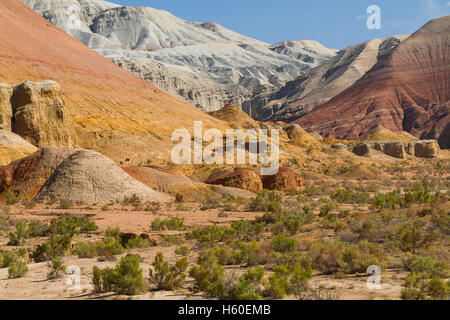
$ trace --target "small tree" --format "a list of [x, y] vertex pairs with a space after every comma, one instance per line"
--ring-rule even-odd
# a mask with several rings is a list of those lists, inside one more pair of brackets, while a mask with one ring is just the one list
[[49, 279], [56, 279], [61, 277], [61, 274], [65, 272], [66, 270], [66, 266], [64, 265], [62, 260], [61, 257], [54, 257], [49, 264], [49, 266], [50, 270], [47, 277]]
[[176, 261], [175, 265], [170, 265], [164, 258], [163, 254], [160, 251], [156, 256], [154, 261], [152, 264], [154, 270], [150, 269], [149, 271], [150, 277], [150, 281], [155, 285], [158, 290], [173, 290], [179, 288], [182, 284], [186, 276], [185, 272], [187, 268], [188, 264], [186, 257], [180, 259]]

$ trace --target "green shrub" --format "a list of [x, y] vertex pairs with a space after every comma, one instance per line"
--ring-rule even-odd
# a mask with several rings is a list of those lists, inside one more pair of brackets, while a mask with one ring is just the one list
[[28, 226], [26, 222], [20, 221], [18, 222], [17, 222], [15, 227], [16, 229], [15, 233], [10, 233], [9, 236], [10, 240], [8, 243], [9, 246], [22, 246], [26, 244], [26, 240], [29, 236], [29, 230]]
[[266, 290], [266, 295], [279, 299], [291, 294], [295, 295], [300, 298], [304, 298], [309, 290], [309, 282], [312, 277], [312, 271], [308, 268], [304, 268], [298, 263], [292, 266], [278, 265], [273, 268], [273, 274], [269, 277], [269, 281]]
[[90, 218], [84, 217], [64, 216], [59, 218], [51, 220], [50, 225], [50, 233], [54, 235], [67, 235], [71, 237], [77, 234], [90, 232], [98, 229], [98, 226], [92, 221], [88, 219]]
[[184, 219], [177, 217], [172, 217], [174, 218], [165, 219], [161, 219], [157, 218], [152, 222], [151, 229], [153, 231], [159, 231], [167, 229], [167, 230], [178, 231], [184, 231], [188, 228], [184, 225]]
[[18, 260], [19, 261], [14, 261], [8, 265], [8, 277], [11, 278], [18, 278], [22, 277], [28, 272], [28, 268], [26, 262]]
[[49, 264], [49, 266], [50, 270], [47, 276], [48, 279], [56, 279], [61, 277], [61, 274], [65, 272], [66, 270], [66, 266], [64, 265], [62, 260], [61, 257], [55, 257], [57, 258], [53, 258]]
[[50, 230], [49, 225], [46, 223], [38, 220], [34, 220], [29, 222], [28, 226], [29, 232], [29, 236], [32, 237], [43, 237], [49, 234]]
[[254, 268], [249, 268], [230, 289], [230, 292], [227, 298], [233, 300], [258, 300], [262, 298], [263, 291], [263, 287], [264, 269], [261, 267]]
[[238, 239], [246, 241], [250, 241], [258, 238], [259, 235], [264, 231], [265, 223], [263, 222], [253, 222], [246, 220], [235, 221], [229, 228], [224, 229], [224, 235], [226, 239], [230, 240], [234, 240]]
[[332, 193], [330, 196], [331, 199], [337, 201], [338, 203], [357, 204], [368, 203], [370, 199], [370, 194], [366, 192], [354, 192], [347, 190], [343, 189], [339, 189]]
[[46, 242], [38, 246], [32, 253], [32, 257], [35, 262], [39, 262], [48, 261], [54, 258], [64, 256], [70, 250], [72, 238], [67, 235], [54, 235]]
[[393, 244], [405, 252], [411, 252], [415, 253], [418, 249], [426, 247], [432, 243], [436, 238], [436, 232], [430, 232], [426, 229], [426, 225], [425, 221], [421, 220], [410, 220], [406, 222], [400, 226], [396, 227], [395, 229], [389, 236]]
[[6, 199], [6, 203], [7, 205], [11, 205], [18, 204], [20, 202], [20, 198], [13, 192], [10, 190], [8, 191], [7, 191], [5, 195]]
[[249, 205], [249, 209], [252, 211], [267, 211], [275, 213], [281, 211], [282, 207], [282, 196], [275, 192], [269, 192], [265, 190], [261, 193], [257, 194], [256, 198], [252, 199]]
[[146, 248], [150, 247], [150, 241], [139, 236], [135, 238], [128, 240], [127, 245], [126, 243], [126, 248], [130, 249], [137, 248]]
[[211, 252], [207, 255], [199, 258], [199, 264], [191, 268], [189, 274], [195, 280], [193, 290], [196, 292], [203, 292], [207, 295], [214, 297], [224, 297], [226, 286], [224, 280], [224, 269], [219, 265], [217, 257]]
[[254, 266], [262, 263], [262, 252], [260, 247], [257, 241], [255, 240], [249, 242], [238, 241], [237, 244], [238, 249], [234, 255], [236, 261], [244, 264], [247, 266]]
[[177, 289], [181, 286], [183, 282], [186, 277], [186, 270], [188, 265], [187, 258], [185, 257], [176, 261], [175, 265], [171, 265], [166, 261], [164, 259], [163, 254], [159, 252], [156, 256], [154, 262], [152, 263], [153, 269], [149, 269], [150, 278], [150, 282], [154, 284], [158, 290], [172, 290]]
[[289, 237], [283, 234], [277, 234], [272, 240], [272, 247], [275, 252], [286, 253], [294, 251], [297, 247], [298, 243], [296, 239], [292, 238]]
[[401, 298], [404, 300], [448, 300], [450, 292], [450, 281], [446, 281], [438, 276], [432, 275], [428, 273], [419, 273], [413, 272], [406, 277], [403, 286], [401, 293]]
[[209, 226], [197, 227], [191, 232], [186, 235], [187, 240], [188, 239], [196, 239], [202, 244], [210, 244], [222, 241], [224, 236], [224, 232], [221, 228], [216, 225], [211, 225], [213, 226]]
[[329, 204], [327, 204], [323, 206], [320, 210], [319, 217], [327, 217], [331, 211], [332, 209], [331, 205]]
[[184, 256], [188, 256], [190, 252], [190, 249], [189, 248], [185, 246], [180, 246], [182, 247], [178, 247], [175, 251], [176, 254], [179, 255]]
[[120, 260], [120, 262], [116, 265], [114, 269], [108, 268], [102, 270], [95, 266], [94, 265], [92, 282], [94, 287], [94, 291], [98, 293], [103, 292], [113, 292], [125, 295], [135, 295], [144, 291], [145, 287], [142, 271], [139, 266], [140, 262], [140, 256], [136, 255], [128, 255]]
[[88, 258], [92, 258], [98, 256], [96, 245], [94, 243], [82, 242], [78, 242], [78, 244], [77, 242], [72, 250], [71, 249], [72, 254], [77, 255], [79, 259]]

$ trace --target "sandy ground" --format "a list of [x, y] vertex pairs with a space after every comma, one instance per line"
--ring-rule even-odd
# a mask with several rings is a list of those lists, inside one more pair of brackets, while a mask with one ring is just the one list
[[[79, 288], [74, 288], [69, 284], [74, 275], [66, 274], [60, 279], [54, 280], [46, 280], [49, 269], [48, 263], [33, 263], [28, 265], [29, 272], [22, 278], [9, 279], [7, 268], [0, 269], [0, 299], [95, 299], [167, 299], [171, 300], [190, 299], [204, 299], [203, 295], [197, 294], [193, 295], [188, 289], [183, 289], [177, 292], [149, 291], [144, 294], [132, 297], [120, 296], [114, 294], [98, 295], [91, 294], [93, 288], [91, 282], [93, 265], [102, 268], [115, 265], [119, 259], [129, 253], [138, 253], [142, 258], [141, 267], [145, 278], [148, 278], [149, 269], [157, 252], [162, 252], [169, 261], [174, 261], [179, 257], [174, 252], [178, 245], [152, 247], [147, 249], [139, 249], [127, 250], [122, 256], [117, 256], [115, 261], [101, 261], [97, 258], [87, 259], [79, 259], [75, 256], [64, 257], [64, 264], [70, 269], [79, 270]], [[189, 227], [214, 224], [227, 225], [234, 221], [242, 219], [253, 219], [263, 213], [235, 212], [227, 212], [228, 217], [221, 218], [217, 216], [222, 210], [216, 209], [203, 211], [199, 209], [199, 205], [192, 204], [183, 211], [177, 211], [175, 207], [163, 208], [156, 213], [148, 212], [134, 211], [130, 208], [119, 206], [111, 207], [109, 211], [104, 211], [99, 208], [77, 208], [66, 210], [42, 207], [28, 210], [21, 207], [14, 207], [10, 213], [11, 218], [15, 220], [49, 220], [58, 215], [66, 213], [87, 215], [99, 226], [99, 230], [88, 237], [77, 236], [74, 241], [93, 241], [101, 238], [103, 232], [109, 227], [118, 227], [124, 232], [140, 233], [144, 232], [149, 233], [151, 223], [156, 217], [163, 218], [178, 216], [185, 219], [185, 224]], [[313, 278], [312, 285], [336, 290], [340, 300], [352, 299], [399, 299], [402, 279], [406, 275], [387, 271], [382, 277], [382, 286], [380, 290], [371, 290], [367, 288], [367, 276], [347, 276], [343, 278], [320, 275]], [[309, 233], [308, 238], [323, 238], [327, 232], [315, 229]], [[190, 266], [196, 262], [198, 251], [194, 249], [188, 258]], [[0, 239], [0, 249], [11, 249], [5, 247], [8, 240], [5, 233]], [[157, 238], [174, 232], [166, 231], [161, 233], [150, 233], [150, 237]], [[35, 245], [44, 239], [31, 239], [28, 244]], [[183, 244], [193, 248], [195, 241], [187, 241]], [[244, 270], [237, 267], [227, 267], [238, 272]], [[186, 288], [192, 280], [188, 278]]]

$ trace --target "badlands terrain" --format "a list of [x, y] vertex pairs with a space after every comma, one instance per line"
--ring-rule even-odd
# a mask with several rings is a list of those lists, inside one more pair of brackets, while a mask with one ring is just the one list
[[[367, 41], [337, 52], [312, 41], [285, 41], [272, 46], [240, 35], [213, 23], [190, 23], [156, 9], [125, 7], [98, 0], [9, 0], [0, 2], [0, 299], [216, 299], [363, 300], [449, 299], [450, 156], [449, 147], [449, 16], [431, 21], [414, 34]], [[170, 158], [172, 131], [183, 128], [193, 131], [194, 121], [202, 121], [204, 129], [215, 128], [226, 134], [227, 129], [278, 129], [280, 146], [280, 169], [275, 175], [261, 176], [262, 165], [175, 165]], [[79, 28], [66, 30], [67, 8], [73, 4], [81, 5], [81, 22]]]

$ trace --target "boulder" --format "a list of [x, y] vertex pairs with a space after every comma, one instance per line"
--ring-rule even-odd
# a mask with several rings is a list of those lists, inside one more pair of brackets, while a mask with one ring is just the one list
[[275, 175], [267, 176], [262, 176], [263, 186], [264, 188], [270, 190], [284, 191], [293, 190], [300, 190], [303, 186], [303, 178], [292, 170], [283, 166]]
[[247, 190], [254, 192], [259, 192], [263, 190], [263, 185], [260, 177], [257, 173], [252, 170], [248, 169], [237, 169], [233, 170], [229, 170], [218, 174], [214, 174], [205, 181], [206, 184], [219, 185]]
[[412, 144], [414, 148], [414, 155], [415, 157], [428, 158], [437, 158], [439, 153], [439, 149], [440, 149], [437, 141], [435, 140], [422, 140], [424, 141], [413, 142]]
[[68, 200], [78, 203], [87, 204], [95, 204], [93, 203], [105, 204], [114, 201], [123, 201], [124, 199], [136, 196], [143, 201], [164, 202], [169, 202], [174, 199], [167, 194], [156, 191], [138, 181], [130, 176], [112, 161], [99, 153], [88, 150], [80, 150], [75, 152], [60, 164], [45, 183], [35, 198], [36, 201], [41, 202]]
[[406, 158], [406, 154], [405, 147], [404, 143], [398, 142], [386, 142], [382, 148], [383, 153], [387, 155], [395, 158], [404, 159]]
[[352, 152], [359, 156], [363, 156], [368, 154], [370, 151], [370, 144], [366, 143], [359, 143], [353, 147]]
[[69, 147], [73, 145], [69, 116], [66, 111], [59, 84], [54, 81], [33, 82], [27, 81], [15, 87], [11, 99], [13, 113], [12, 124], [12, 131], [18, 134], [31, 143], [39, 147], [51, 145]]

